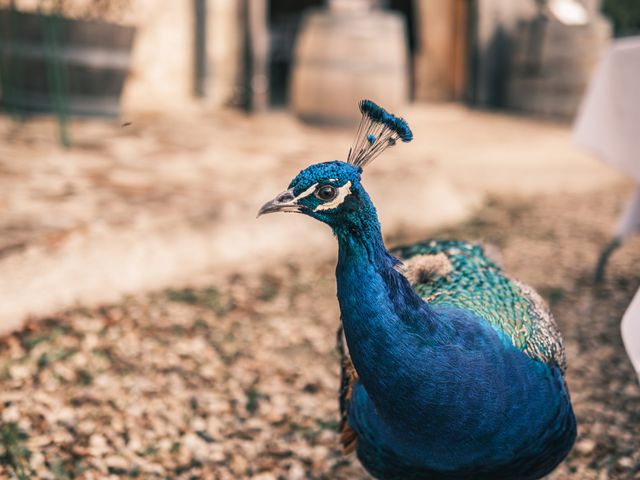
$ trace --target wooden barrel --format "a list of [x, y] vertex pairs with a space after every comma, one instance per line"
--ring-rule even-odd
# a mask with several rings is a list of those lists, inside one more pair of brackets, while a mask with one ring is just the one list
[[305, 17], [295, 48], [291, 87], [291, 102], [293, 111], [302, 118], [310, 121], [336, 123], [352, 122], [360, 116], [356, 104], [361, 98], [368, 98], [395, 112], [408, 98], [408, 56], [406, 28], [401, 16], [392, 12], [375, 11], [364, 15], [323, 11], [310, 13]]
[[565, 25], [552, 18], [523, 22], [519, 27], [514, 37], [511, 74], [508, 84], [508, 105], [514, 109], [546, 116], [562, 118], [572, 118], [575, 114], [600, 55], [609, 43], [611, 35], [610, 24], [601, 16], [594, 16], [587, 25]]
[[74, 20], [61, 17], [26, 13], [9, 10], [0, 10], [0, 78], [1, 84], [0, 103], [4, 109], [22, 112], [59, 112], [81, 115], [118, 115], [119, 101], [128, 69], [135, 28], [98, 21]]

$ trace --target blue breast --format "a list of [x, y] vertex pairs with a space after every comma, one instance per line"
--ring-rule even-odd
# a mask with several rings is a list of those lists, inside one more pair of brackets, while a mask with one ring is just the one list
[[[349, 425], [356, 431], [358, 456], [367, 469], [378, 478], [391, 479], [536, 479], [550, 472], [567, 454], [575, 439], [576, 424], [561, 370], [532, 359], [503, 339], [481, 319], [472, 313], [457, 308], [443, 307], [434, 312], [457, 331], [456, 340], [449, 345], [427, 353], [424, 358], [411, 352], [413, 367], [429, 369], [428, 378], [441, 378], [440, 388], [433, 388], [433, 381], [413, 382], [405, 389], [402, 384], [395, 385], [392, 401], [379, 408], [362, 383], [355, 384], [348, 414]], [[407, 355], [407, 345], [398, 345], [402, 355]], [[380, 375], [387, 374], [382, 367]], [[412, 370], [411, 375], [420, 375]]]

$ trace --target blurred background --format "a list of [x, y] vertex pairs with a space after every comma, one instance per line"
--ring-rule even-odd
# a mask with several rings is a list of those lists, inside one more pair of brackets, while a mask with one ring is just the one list
[[[368, 478], [354, 457], [343, 457], [336, 443], [338, 364], [334, 341], [339, 319], [333, 274], [336, 246], [327, 227], [300, 216], [271, 216], [254, 220], [259, 207], [285, 188], [298, 171], [312, 163], [345, 158], [359, 119], [358, 100], [368, 97], [409, 122], [416, 140], [388, 151], [364, 172], [364, 183], [378, 208], [389, 247], [436, 236], [488, 242], [500, 252], [504, 269], [537, 288], [551, 306], [565, 336], [569, 359], [568, 380], [580, 425], [577, 446], [551, 479], [640, 479], [640, 387], [620, 336], [620, 322], [640, 283], [640, 193], [640, 90], [640, 3], [636, 0], [139, 0], [0, 0], [0, 476], [12, 478], [176, 478], [341, 479]], [[627, 348], [639, 350], [637, 336], [625, 338]]]

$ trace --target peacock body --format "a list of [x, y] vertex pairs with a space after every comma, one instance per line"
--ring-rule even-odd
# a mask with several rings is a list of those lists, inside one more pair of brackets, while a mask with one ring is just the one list
[[341, 441], [346, 452], [355, 451], [368, 472], [380, 479], [461, 479], [524, 480], [540, 478], [553, 470], [572, 448], [576, 433], [576, 423], [564, 377], [566, 363], [561, 338], [551, 313], [533, 289], [507, 277], [479, 246], [460, 241], [433, 241], [400, 248], [392, 255], [384, 245], [375, 208], [361, 183], [362, 167], [398, 140], [409, 141], [413, 137], [406, 123], [367, 100], [360, 103], [363, 119], [347, 162], [334, 161], [312, 165], [300, 173], [283, 193], [261, 208], [260, 213], [291, 211], [307, 214], [331, 226], [339, 244], [336, 273], [341, 319], [338, 341], [342, 371], [340, 393]]

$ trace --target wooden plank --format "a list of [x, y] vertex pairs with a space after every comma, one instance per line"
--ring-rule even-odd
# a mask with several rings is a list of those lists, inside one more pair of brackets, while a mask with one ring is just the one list
[[469, 20], [470, 0], [455, 0], [454, 23], [454, 39], [453, 37], [454, 47], [453, 52], [454, 56], [452, 64], [453, 68], [452, 77], [452, 95], [455, 100], [464, 100], [467, 87], [467, 72], [469, 37]]

